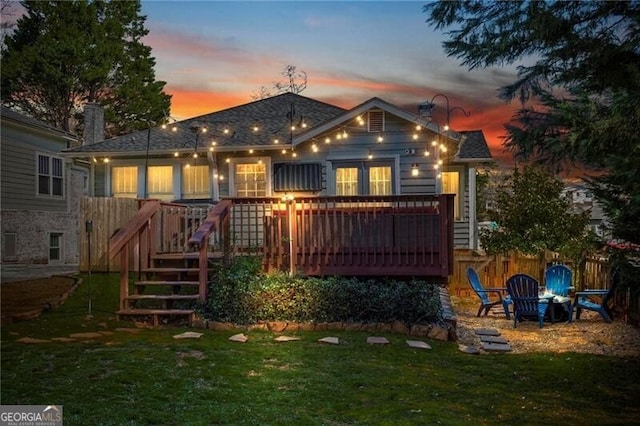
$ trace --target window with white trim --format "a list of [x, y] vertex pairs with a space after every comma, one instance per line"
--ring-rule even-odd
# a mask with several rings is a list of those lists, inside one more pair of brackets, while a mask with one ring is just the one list
[[112, 196], [118, 198], [137, 198], [137, 191], [138, 171], [136, 166], [119, 166], [117, 167], [112, 167], [111, 172], [111, 180]]
[[49, 234], [49, 262], [57, 262], [62, 260], [62, 251], [63, 233], [51, 232]]
[[158, 199], [168, 201], [173, 199], [173, 166], [148, 166], [148, 186], [147, 188], [148, 198]]
[[392, 195], [393, 169], [391, 164], [387, 162], [370, 162], [341, 162], [334, 164], [335, 190], [335, 195]]
[[182, 167], [182, 198], [189, 199], [208, 198], [210, 197], [209, 184], [209, 169], [208, 165], [196, 165], [192, 166], [187, 164]]
[[60, 197], [64, 196], [64, 162], [62, 158], [51, 156], [44, 154], [37, 154], [38, 179], [37, 186], [37, 194], [39, 195]]
[[235, 164], [234, 173], [234, 177], [235, 195], [239, 197], [262, 197], [267, 195], [267, 169], [265, 163], [261, 161], [250, 163], [239, 163]]
[[462, 220], [461, 211], [461, 203], [462, 201], [460, 183], [460, 176], [459, 172], [455, 171], [451, 171], [447, 172], [442, 172], [441, 176], [442, 182], [442, 194], [455, 194], [454, 205], [454, 220], [458, 221]]

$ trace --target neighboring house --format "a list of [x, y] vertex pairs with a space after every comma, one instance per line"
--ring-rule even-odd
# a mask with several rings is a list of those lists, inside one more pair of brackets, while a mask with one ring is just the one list
[[1, 107], [1, 205], [2, 263], [41, 264], [77, 264], [79, 260], [79, 228], [80, 200], [89, 188], [89, 167], [80, 160], [67, 160], [59, 154], [78, 140], [75, 136], [5, 107]]
[[583, 184], [575, 182], [568, 182], [562, 192], [568, 198], [571, 203], [572, 209], [578, 212], [583, 212], [588, 211], [590, 219], [588, 227], [592, 231], [600, 238], [606, 239], [611, 237], [607, 228], [607, 218], [601, 206], [593, 196], [592, 192]]
[[[63, 156], [92, 162], [91, 195], [109, 197], [149, 198], [195, 204], [211, 204], [228, 197], [257, 197], [358, 195], [455, 194], [454, 241], [455, 248], [477, 248], [475, 179], [477, 166], [492, 159], [482, 131], [454, 132], [416, 113], [408, 112], [379, 98], [373, 98], [350, 109], [345, 109], [292, 93], [288, 93], [170, 124], [165, 128], [160, 126], [103, 141], [99, 135], [89, 137], [84, 146], [67, 150]], [[95, 106], [90, 106], [90, 115], [96, 114]]]

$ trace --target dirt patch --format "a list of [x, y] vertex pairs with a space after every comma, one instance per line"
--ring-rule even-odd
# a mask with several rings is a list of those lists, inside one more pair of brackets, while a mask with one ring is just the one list
[[72, 293], [78, 285], [79, 280], [72, 277], [56, 276], [54, 277], [0, 284], [0, 305], [2, 325], [17, 321], [30, 319], [39, 316], [43, 311], [52, 309], [62, 304]]

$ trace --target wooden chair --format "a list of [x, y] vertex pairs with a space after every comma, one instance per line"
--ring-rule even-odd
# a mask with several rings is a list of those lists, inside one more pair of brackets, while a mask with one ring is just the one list
[[480, 299], [480, 305], [477, 314], [478, 317], [484, 312], [485, 317], [492, 307], [498, 305], [502, 305], [507, 319], [510, 319], [509, 306], [512, 303], [509, 297], [502, 298], [503, 289], [489, 288], [485, 289], [481, 283], [478, 274], [472, 267], [468, 267], [466, 273], [470, 285]]
[[513, 303], [514, 324], [514, 328], [517, 328], [517, 323], [523, 319], [531, 317], [538, 319], [539, 327], [543, 328], [544, 318], [549, 304], [549, 300], [541, 299], [539, 295], [539, 282], [530, 276], [525, 274], [517, 274], [512, 276], [507, 280], [506, 285], [507, 291]]

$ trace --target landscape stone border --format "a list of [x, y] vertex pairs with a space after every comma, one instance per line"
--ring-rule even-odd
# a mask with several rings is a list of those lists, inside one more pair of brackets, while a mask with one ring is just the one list
[[457, 318], [452, 305], [447, 287], [440, 287], [439, 294], [441, 305], [441, 315], [443, 322], [439, 324], [416, 324], [409, 327], [404, 322], [398, 321], [386, 323], [340, 322], [303, 323], [283, 321], [268, 321], [245, 325], [223, 322], [212, 321], [196, 316], [192, 323], [192, 327], [217, 331], [231, 331], [238, 330], [245, 331], [262, 330], [276, 333], [306, 331], [349, 331], [386, 332], [416, 336], [420, 336], [442, 341], [457, 341], [456, 327], [457, 323]]

